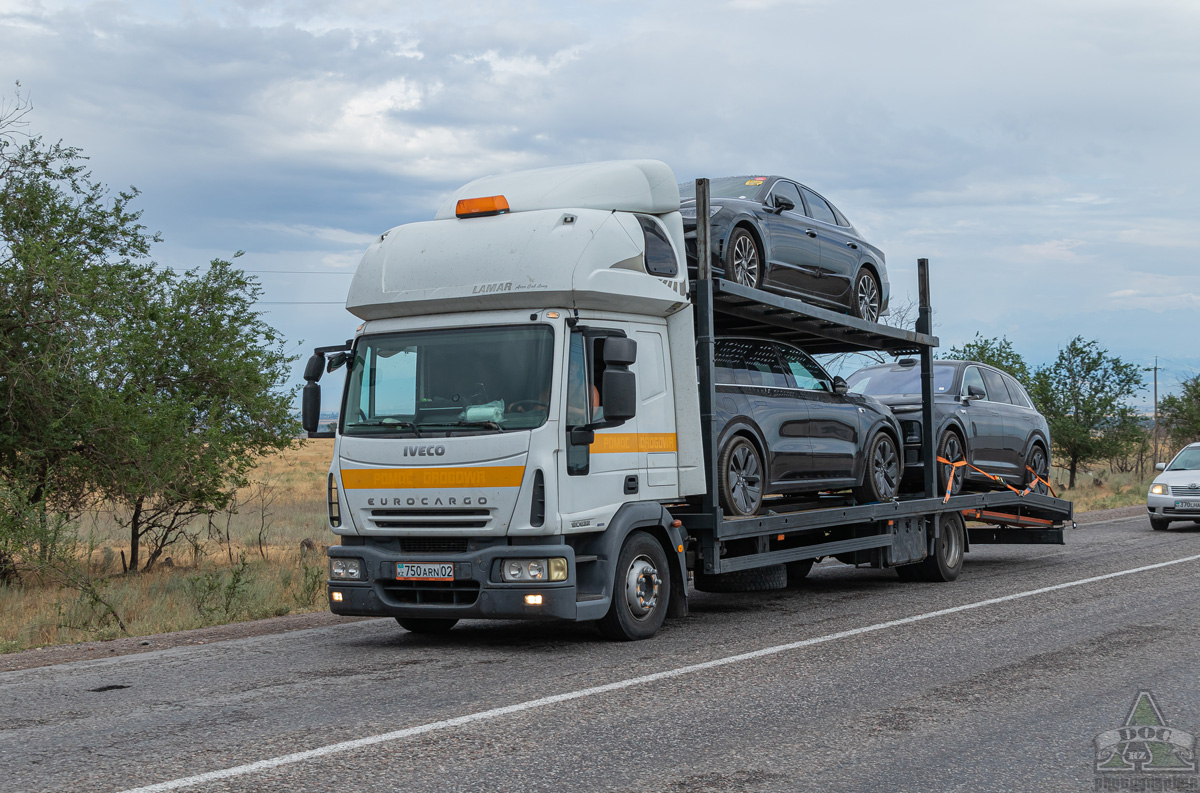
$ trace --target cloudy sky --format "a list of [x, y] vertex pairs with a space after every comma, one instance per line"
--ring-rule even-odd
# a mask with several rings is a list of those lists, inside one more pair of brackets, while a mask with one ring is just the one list
[[747, 0], [524, 2], [326, 0], [194, 2], [87, 2], [0, 0], [0, 89], [11, 103], [14, 80], [34, 103], [30, 131], [83, 148], [97, 177], [116, 188], [137, 185], [146, 224], [165, 236], [154, 257], [165, 266], [192, 267], [240, 249], [266, 288], [263, 309], [298, 351], [348, 338], [358, 322], [341, 307], [351, 273], [369, 239], [397, 223], [428, 219], [454, 187], [482, 175], [530, 167], [629, 157], [662, 158], [682, 180], [756, 171], [788, 174], [827, 195], [887, 255], [894, 304], [915, 297], [915, 259], [930, 257], [937, 332], [946, 348], [981, 334], [1007, 336], [1032, 363], [1048, 362], [1075, 335], [1097, 339], [1118, 356], [1149, 367], [1159, 355], [1161, 387], [1200, 370], [1196, 317], [1200, 309], [1200, 6], [1195, 0], [1038, 0], [911, 2], [888, 0]]

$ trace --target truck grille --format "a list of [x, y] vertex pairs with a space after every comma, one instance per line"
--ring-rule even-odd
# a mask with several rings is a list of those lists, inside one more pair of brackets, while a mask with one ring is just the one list
[[465, 553], [468, 549], [468, 539], [453, 537], [427, 537], [423, 538], [400, 538], [399, 545], [402, 553], [443, 553], [450, 554]]
[[488, 529], [491, 523], [491, 510], [484, 508], [466, 508], [464, 509], [376, 509], [370, 511], [370, 519], [375, 528], [416, 530], [425, 529]]
[[479, 599], [480, 583], [471, 579], [451, 582], [410, 581], [385, 581], [380, 583], [383, 600], [393, 605], [408, 604], [451, 605], [472, 605]]
[[1176, 496], [1200, 496], [1200, 486], [1180, 485], [1182, 486], [1170, 486], [1171, 495]]

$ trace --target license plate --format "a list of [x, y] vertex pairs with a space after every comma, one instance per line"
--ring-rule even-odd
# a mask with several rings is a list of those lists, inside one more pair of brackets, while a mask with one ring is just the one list
[[1200, 511], [1200, 501], [1192, 501], [1175, 501], [1175, 509], [1187, 511]]
[[401, 580], [453, 581], [454, 577], [454, 563], [411, 563], [397, 562], [396, 567], [396, 579]]

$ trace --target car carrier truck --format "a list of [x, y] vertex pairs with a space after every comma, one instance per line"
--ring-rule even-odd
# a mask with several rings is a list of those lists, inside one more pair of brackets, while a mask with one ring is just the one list
[[[391, 616], [411, 632], [442, 632], [464, 618], [595, 620], [606, 637], [628, 640], [650, 638], [667, 617], [687, 615], [690, 586], [718, 591], [779, 586], [785, 574], [801, 578], [818, 558], [896, 570], [902, 578], [947, 581], [959, 576], [964, 551], [979, 542], [1062, 543], [1071, 503], [1039, 493], [985, 492], [942, 498], [936, 494], [931, 416], [924, 417], [924, 491], [884, 502], [857, 504], [850, 495], [832, 493], [813, 498], [767, 498], [759, 515], [726, 517], [717, 498], [714, 339], [725, 333], [787, 340], [812, 354], [870, 350], [920, 356], [925, 410], [932, 411], [932, 348], [926, 262], [920, 261], [920, 314], [915, 331], [888, 327], [712, 277], [706, 179], [697, 182], [697, 277], [689, 278], [677, 180], [668, 165], [644, 159], [561, 167], [483, 178], [458, 189], [431, 221], [395, 226], [370, 245], [354, 275], [345, 307], [363, 321], [352, 340], [316, 349], [305, 370], [303, 423], [310, 436], [336, 438], [327, 484], [329, 526], [341, 541], [329, 548], [328, 606], [337, 615]], [[319, 433], [320, 376], [346, 367], [338, 429]]]

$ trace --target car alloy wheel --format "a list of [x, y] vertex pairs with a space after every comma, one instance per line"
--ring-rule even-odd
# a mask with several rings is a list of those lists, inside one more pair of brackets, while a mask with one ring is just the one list
[[880, 309], [880, 288], [874, 277], [870, 272], [862, 271], [856, 283], [855, 293], [857, 316], [869, 322], [874, 322], [878, 320]]
[[1045, 452], [1040, 445], [1035, 445], [1031, 450], [1026, 460], [1027, 470], [1024, 471], [1024, 478], [1026, 486], [1030, 488], [1033, 493], [1046, 494], [1049, 469], [1047, 457]]
[[900, 474], [899, 458], [895, 446], [892, 442], [890, 437], [882, 434], [880, 442], [876, 444], [872, 460], [872, 473], [875, 483], [875, 490], [881, 500], [886, 500], [894, 496], [898, 489]]
[[760, 261], [757, 247], [751, 235], [746, 231], [739, 229], [734, 235], [731, 241], [730, 260], [733, 280], [742, 285], [756, 288], [759, 284]]
[[[940, 440], [937, 452], [938, 457], [948, 460], [952, 463], [966, 460], [960, 438], [954, 431], [946, 431]], [[956, 469], [951, 465], [939, 463], [937, 467], [939, 477], [938, 488], [940, 493], [945, 493], [946, 485], [950, 481], [953, 474], [953, 485], [951, 489], [951, 495], [958, 495], [963, 488], [966, 467], [960, 467]]]
[[719, 461], [720, 499], [726, 512], [734, 516], [743, 517], [756, 514], [760, 506], [764, 492], [764, 468], [761, 457], [753, 444], [746, 437], [734, 436], [725, 447]]

